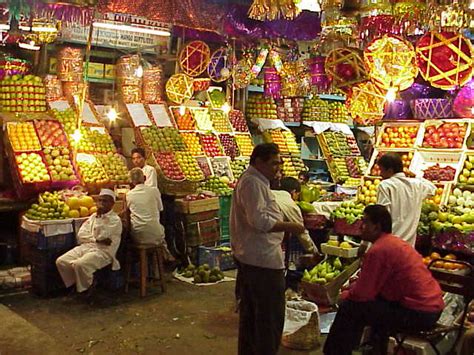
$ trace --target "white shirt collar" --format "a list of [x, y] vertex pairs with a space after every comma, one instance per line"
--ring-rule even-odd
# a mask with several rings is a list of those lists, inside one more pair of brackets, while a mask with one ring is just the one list
[[404, 172], [400, 172], [395, 174], [391, 177], [406, 177], [405, 173]]
[[269, 186], [270, 185], [270, 181], [257, 169], [254, 167], [250, 165], [248, 169], [250, 174], [251, 174], [255, 176], [261, 180], [266, 184]]

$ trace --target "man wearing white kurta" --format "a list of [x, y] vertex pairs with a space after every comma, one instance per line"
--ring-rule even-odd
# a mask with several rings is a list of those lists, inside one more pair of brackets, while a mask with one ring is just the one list
[[131, 182], [133, 187], [126, 195], [126, 202], [130, 217], [131, 227], [131, 234], [133, 241], [137, 244], [145, 244], [164, 245], [164, 228], [160, 222], [160, 213], [163, 209], [160, 191], [154, 187], [144, 185], [145, 179], [144, 172], [139, 168], [135, 168], [130, 171]]
[[156, 168], [146, 164], [146, 156], [145, 152], [143, 148], [134, 148], [132, 151], [132, 160], [134, 167], [141, 168], [145, 176], [145, 180], [144, 184], [147, 186], [158, 188]]
[[115, 202], [115, 195], [113, 191], [104, 188], [100, 193], [97, 203], [97, 213], [92, 214], [89, 218], [81, 227], [77, 236], [79, 245], [63, 255], [56, 260], [56, 264], [59, 272], [66, 287], [69, 287], [75, 284], [77, 292], [83, 292], [89, 289], [93, 282], [93, 273], [112, 263], [112, 270], [118, 270], [120, 265], [115, 256], [121, 240], [122, 226], [121, 220], [117, 214], [112, 210]]
[[379, 184], [377, 194], [377, 203], [386, 207], [390, 213], [392, 218], [392, 233], [406, 241], [411, 245], [415, 247], [417, 228], [421, 213], [422, 204], [425, 199], [435, 194], [436, 186], [426, 179], [412, 178], [406, 177], [403, 171], [403, 164], [399, 155], [395, 153], [388, 153], [378, 159], [377, 163], [381, 171], [381, 175], [384, 180]]

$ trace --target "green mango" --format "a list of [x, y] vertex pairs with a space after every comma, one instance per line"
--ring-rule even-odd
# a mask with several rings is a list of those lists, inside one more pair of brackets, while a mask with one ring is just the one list
[[303, 213], [313, 213], [315, 212], [315, 208], [314, 207], [311, 203], [303, 201], [299, 201], [301, 202], [298, 202], [298, 206], [299, 206]]
[[305, 185], [304, 185], [301, 187], [300, 200], [304, 202], [311, 203], [313, 199], [313, 193], [311, 189]]
[[306, 270], [305, 269], [302, 280], [308, 282], [311, 280], [311, 276], [309, 272]]

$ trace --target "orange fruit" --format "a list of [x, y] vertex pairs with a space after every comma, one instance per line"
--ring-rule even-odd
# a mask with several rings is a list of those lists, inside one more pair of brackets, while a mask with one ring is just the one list
[[436, 261], [433, 266], [437, 268], [444, 268], [444, 266], [445, 262], [441, 261]]
[[456, 256], [453, 254], [447, 254], [444, 258], [444, 259], [453, 260], [457, 260]]
[[441, 257], [439, 253], [435, 252], [434, 252], [429, 256], [433, 259], [440, 259]]

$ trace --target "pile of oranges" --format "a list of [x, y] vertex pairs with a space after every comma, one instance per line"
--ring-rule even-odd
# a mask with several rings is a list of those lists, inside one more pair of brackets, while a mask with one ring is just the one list
[[439, 260], [434, 262], [433, 267], [440, 269], [451, 270], [460, 270], [465, 268], [465, 266], [464, 265], [452, 262], [450, 261], [456, 261], [457, 259], [455, 255], [453, 254], [447, 254], [446, 256], [442, 257], [439, 253], [435, 252], [433, 252], [428, 256], [424, 257], [423, 260], [424, 264], [428, 266], [432, 261], [432, 260], [443, 259], [445, 260]]

